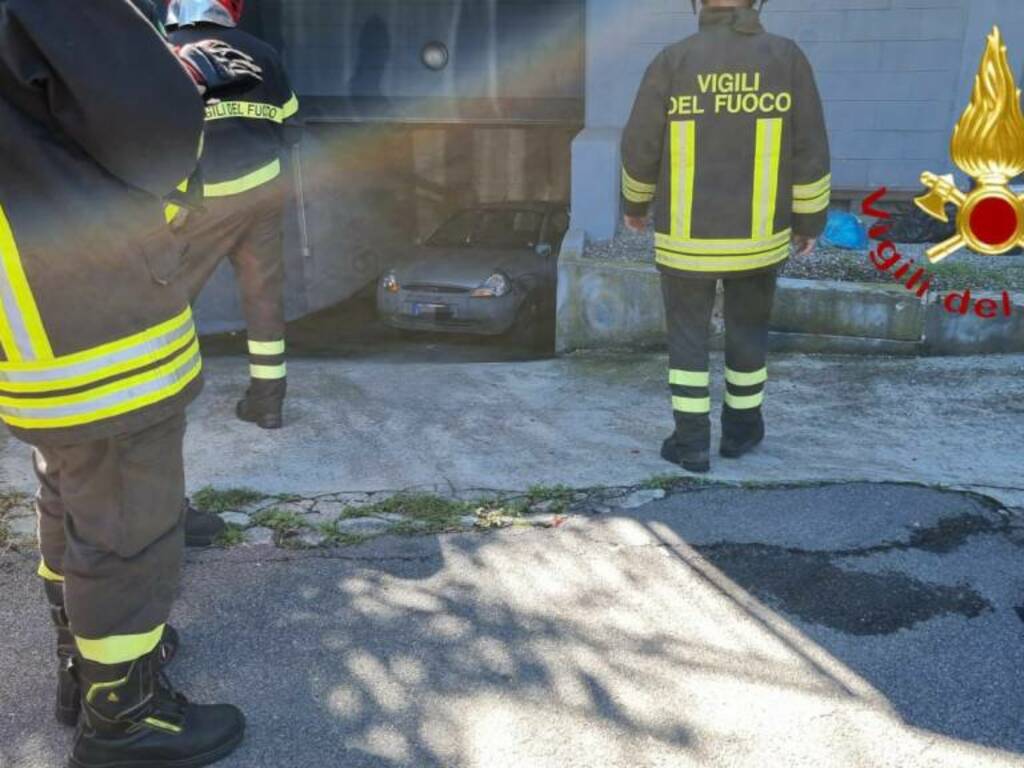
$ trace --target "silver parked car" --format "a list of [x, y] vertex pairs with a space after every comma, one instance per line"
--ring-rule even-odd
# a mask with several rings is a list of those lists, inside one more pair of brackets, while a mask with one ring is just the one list
[[557, 257], [569, 225], [569, 216], [566, 204], [544, 203], [506, 203], [480, 206], [457, 213], [404, 259], [383, 273], [377, 288], [377, 309], [384, 322], [393, 327], [411, 331], [438, 331], [493, 335], [520, 331], [532, 339], [553, 323], [556, 287]]

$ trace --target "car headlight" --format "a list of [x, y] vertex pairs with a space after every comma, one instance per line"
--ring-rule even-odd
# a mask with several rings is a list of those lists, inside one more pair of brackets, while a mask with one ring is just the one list
[[396, 275], [393, 271], [386, 274], [382, 279], [381, 284], [384, 290], [390, 293], [398, 293], [401, 288]]
[[511, 291], [511, 285], [509, 279], [501, 273], [495, 273], [488, 278], [481, 286], [471, 292], [471, 296], [478, 298], [493, 298], [505, 296]]

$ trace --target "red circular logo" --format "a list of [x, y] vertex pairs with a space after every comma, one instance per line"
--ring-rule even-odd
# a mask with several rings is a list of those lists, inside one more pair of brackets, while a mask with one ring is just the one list
[[994, 196], [981, 200], [971, 212], [969, 224], [971, 231], [982, 243], [992, 246], [997, 246], [1007, 243], [1017, 233], [1019, 224], [1017, 213], [1014, 206], [1002, 197]]

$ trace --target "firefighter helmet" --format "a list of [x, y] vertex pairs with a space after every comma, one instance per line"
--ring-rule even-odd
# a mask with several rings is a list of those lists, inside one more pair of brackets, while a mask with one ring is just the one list
[[244, 8], [244, 0], [170, 0], [167, 13], [167, 26], [187, 26], [199, 23], [212, 23], [220, 26], [231, 27], [236, 26], [241, 18]]

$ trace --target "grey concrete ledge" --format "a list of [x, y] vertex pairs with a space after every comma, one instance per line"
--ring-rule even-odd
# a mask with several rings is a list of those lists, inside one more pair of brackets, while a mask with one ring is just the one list
[[[1009, 317], [1002, 314], [1003, 294], [972, 291], [972, 300], [993, 299], [1000, 305], [1000, 316], [985, 320], [973, 314], [950, 314], [942, 305], [947, 294], [934, 294], [922, 299], [899, 285], [781, 278], [772, 319], [773, 347], [779, 350], [845, 354], [958, 355], [1024, 352], [1024, 294], [1011, 294], [1012, 310]], [[665, 346], [665, 320], [659, 274], [654, 264], [582, 258], [580, 238], [573, 238], [560, 259], [556, 345], [559, 353], [591, 349], [641, 349]], [[712, 334], [722, 333], [721, 296], [712, 321]]]

